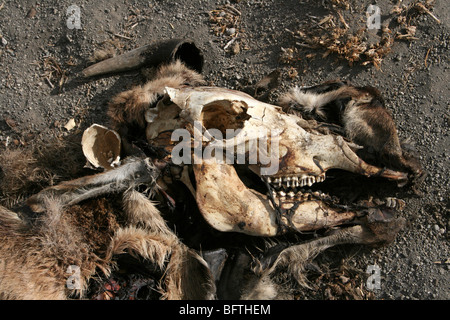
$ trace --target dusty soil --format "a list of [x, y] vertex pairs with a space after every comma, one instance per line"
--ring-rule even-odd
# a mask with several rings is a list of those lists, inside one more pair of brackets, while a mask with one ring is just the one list
[[[380, 88], [397, 124], [401, 138], [409, 138], [416, 147], [428, 175], [420, 189], [422, 196], [400, 191], [397, 195], [408, 203], [403, 215], [409, 223], [393, 243], [383, 248], [344, 247], [331, 250], [319, 258], [330, 266], [315, 278], [316, 290], [307, 290], [298, 297], [311, 299], [358, 298], [356, 295], [342, 293], [349, 278], [360, 280], [350, 283], [366, 291], [367, 267], [375, 264], [380, 267], [381, 287], [359, 297], [383, 299], [450, 299], [449, 260], [450, 256], [448, 239], [449, 221], [449, 89], [450, 84], [449, 61], [449, 4], [444, 0], [437, 0], [431, 10], [441, 23], [426, 13], [408, 17], [410, 24], [416, 26], [415, 39], [396, 40], [378, 68], [356, 62], [352, 65], [335, 54], [322, 57], [324, 51], [302, 47], [295, 32], [308, 21], [319, 21], [338, 8], [349, 25], [365, 25], [365, 10], [371, 1], [302, 1], [296, 0], [274, 1], [225, 1], [187, 0], [178, 2], [162, 0], [138, 1], [105, 0], [95, 1], [0, 1], [0, 150], [15, 148], [46, 140], [50, 136], [66, 137], [79, 135], [91, 123], [106, 123], [106, 104], [113, 95], [143, 81], [143, 76], [139, 71], [92, 80], [78, 79], [79, 72], [91, 63], [89, 59], [95, 50], [109, 48], [115, 54], [163, 39], [187, 37], [193, 39], [205, 55], [204, 75], [208, 81], [216, 85], [239, 89], [256, 82], [266, 74], [276, 69], [281, 71], [280, 84], [270, 96], [274, 102], [280, 93], [295, 85], [311, 85], [337, 78], [348, 80], [357, 85], [371, 85]], [[223, 11], [224, 4], [235, 9], [233, 26], [221, 29], [210, 17], [213, 10]], [[81, 30], [67, 27], [67, 8], [74, 4], [80, 7]], [[397, 1], [379, 0], [382, 23], [392, 17], [391, 10]], [[350, 3], [350, 9], [338, 6], [333, 9], [331, 3]], [[76, 125], [68, 131], [64, 126], [73, 118]], [[366, 35], [376, 40], [379, 34], [375, 31]], [[320, 280], [333, 283], [326, 286], [320, 285]]]

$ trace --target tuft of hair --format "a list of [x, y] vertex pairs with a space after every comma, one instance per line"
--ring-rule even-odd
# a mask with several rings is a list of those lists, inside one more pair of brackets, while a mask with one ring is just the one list
[[21, 149], [7, 149], [0, 152], [0, 204], [7, 207], [11, 207], [33, 194], [48, 186], [53, 185], [60, 181], [73, 179], [73, 177], [79, 176], [83, 170], [85, 160], [79, 144], [71, 141], [53, 138], [46, 141], [41, 141]]
[[279, 103], [285, 113], [290, 113], [298, 111], [303, 115], [310, 114], [315, 119], [326, 120], [326, 111], [322, 108], [333, 101], [351, 96], [355, 91], [352, 87], [344, 86], [335, 90], [322, 93], [312, 92], [296, 87], [293, 88], [280, 97]]
[[[0, 248], [0, 255], [4, 264], [7, 268], [0, 274], [0, 297], [4, 299], [45, 299], [56, 300], [65, 299], [72, 295], [83, 296], [87, 287], [88, 279], [94, 275], [97, 267], [103, 268], [102, 262], [92, 251], [89, 245], [85, 240], [83, 232], [74, 221], [75, 217], [66, 213], [60, 202], [53, 198], [46, 198], [45, 203], [46, 211], [31, 223], [22, 220], [15, 214], [0, 208], [0, 226], [9, 226], [0, 228], [0, 240], [3, 244]], [[73, 283], [71, 278], [74, 274]]]
[[169, 87], [178, 88], [185, 85], [196, 86], [204, 84], [204, 79], [199, 73], [186, 67], [180, 60], [176, 60], [175, 62], [160, 66], [154, 78], [141, 86], [138, 86], [115, 96], [109, 104], [108, 109], [108, 115], [112, 122], [112, 126], [115, 128], [136, 126], [140, 129], [145, 129], [146, 124], [145, 119], [145, 111], [158, 101], [160, 97], [164, 94], [165, 87]]

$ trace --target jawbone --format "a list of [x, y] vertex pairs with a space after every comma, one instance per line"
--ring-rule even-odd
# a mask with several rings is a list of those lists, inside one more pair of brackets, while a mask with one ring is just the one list
[[214, 161], [205, 160], [200, 164], [193, 165], [196, 182], [196, 201], [201, 212], [206, 221], [217, 230], [225, 232], [239, 232], [256, 236], [274, 236], [288, 231], [279, 224], [290, 226], [292, 231], [309, 231], [316, 230], [326, 227], [331, 227], [352, 221], [356, 217], [356, 213], [349, 211], [340, 212], [326, 206], [323, 202], [318, 200], [285, 202], [278, 208], [288, 215], [281, 214], [274, 207], [268, 197], [254, 190], [247, 188], [239, 178], [233, 166], [215, 163]]

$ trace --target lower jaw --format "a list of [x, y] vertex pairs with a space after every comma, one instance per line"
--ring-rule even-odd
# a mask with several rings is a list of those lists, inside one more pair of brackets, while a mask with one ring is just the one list
[[308, 231], [314, 231], [325, 228], [330, 228], [354, 221], [357, 216], [355, 212], [343, 210], [337, 210], [329, 207], [319, 200], [311, 200], [302, 202], [294, 201], [285, 201], [280, 204], [279, 209], [282, 212], [281, 217], [282, 224], [288, 228], [280, 228], [279, 233], [291, 231], [305, 232]]

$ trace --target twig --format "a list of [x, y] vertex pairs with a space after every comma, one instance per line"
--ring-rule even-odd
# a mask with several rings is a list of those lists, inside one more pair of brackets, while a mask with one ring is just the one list
[[293, 35], [296, 33], [292, 31], [287, 28], [285, 28], [285, 31], [291, 33]]
[[432, 47], [428, 49], [426, 54], [424, 62], [425, 66], [426, 68], [427, 66], [427, 60], [430, 52], [432, 48]]
[[421, 3], [417, 3], [416, 6], [417, 7], [428, 14], [436, 21], [440, 24], [442, 22], [432, 13]]
[[310, 49], [314, 49], [317, 47], [308, 44], [297, 42], [296, 41], [296, 45], [302, 47]]
[[241, 12], [232, 6], [230, 5], [225, 5], [224, 8], [228, 9], [234, 13], [239, 16], [241, 16]]
[[445, 259], [447, 260], [435, 261], [434, 260], [434, 264], [450, 264], [450, 258]]
[[349, 26], [344, 19], [344, 18], [341, 12], [339, 11], [337, 11], [337, 13], [341, 22], [343, 23], [346, 29], [347, 29], [351, 28]]
[[127, 39], [128, 40], [132, 40], [132, 38], [122, 35], [118, 34], [114, 34], [114, 36], [121, 38]]
[[45, 79], [49, 85], [53, 90], [54, 86], [48, 77], [45, 77]]
[[226, 50], [227, 50], [229, 46], [235, 42], [237, 38], [234, 38], [232, 39], [225, 45], [223, 49]]

